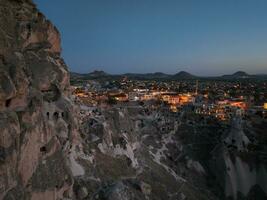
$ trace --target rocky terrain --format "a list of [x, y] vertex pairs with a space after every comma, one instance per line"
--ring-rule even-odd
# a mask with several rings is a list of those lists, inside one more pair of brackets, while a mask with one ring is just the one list
[[[147, 105], [142, 106], [128, 104], [126, 105], [115, 105], [109, 108], [102, 109], [98, 108], [81, 107], [84, 115], [80, 129], [81, 135], [83, 139], [82, 146], [77, 153], [79, 166], [75, 178], [74, 191], [79, 199], [213, 199], [266, 199], [267, 184], [266, 157], [266, 141], [260, 142], [259, 133], [254, 130], [254, 125], [248, 125], [246, 121], [242, 121], [242, 116], [238, 113], [231, 119], [231, 124], [223, 123], [214, 118], [199, 116], [185, 109], [179, 113], [172, 113], [162, 107], [161, 109], [153, 109]], [[266, 131], [266, 126], [262, 126], [262, 132]], [[243, 125], [247, 130], [251, 133], [245, 133]]]
[[75, 140], [77, 133], [76, 118], [73, 114], [75, 109], [69, 97], [69, 74], [66, 66], [60, 55], [61, 50], [60, 43], [60, 36], [58, 30], [40, 13], [32, 2], [27, 0], [0, 0], [0, 130], [0, 198], [5, 200], [14, 199], [57, 199], [70, 198], [72, 195], [73, 178], [68, 166], [68, 154], [71, 149], [75, 147]]
[[[218, 199], [206, 188], [205, 177], [205, 170], [200, 161], [183, 154], [185, 146], [179, 142], [179, 130], [182, 124], [181, 121], [175, 120], [183, 117], [165, 111], [159, 112], [150, 112], [141, 106], [118, 107], [108, 109], [95, 111], [92, 117], [86, 116], [87, 120], [81, 126], [83, 142], [83, 151], [78, 153], [80, 167], [84, 169], [75, 178], [74, 190], [80, 199], [86, 196], [90, 196], [94, 199]], [[195, 175], [199, 177], [194, 180]]]
[[36, 200], [70, 199], [111, 200], [178, 200], [255, 199], [266, 199], [267, 187], [266, 154], [266, 121], [243, 120], [238, 112], [233, 118], [231, 124], [225, 124], [214, 118], [197, 115], [185, 107], [181, 112], [173, 113], [163, 107], [155, 108], [148, 104], [143, 105], [130, 103], [111, 105], [107, 107], [88, 107], [80, 103], [74, 104], [70, 89], [68, 69], [61, 57], [60, 36], [58, 30], [41, 14], [31, 0], [0, 0], [0, 154], [0, 199], [7, 200], [27, 199]]

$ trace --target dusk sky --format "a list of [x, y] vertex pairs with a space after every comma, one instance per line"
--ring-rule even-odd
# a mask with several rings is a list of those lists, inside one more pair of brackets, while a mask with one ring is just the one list
[[176, 73], [182, 70], [198, 75], [217, 75], [233, 73], [238, 70], [242, 70], [252, 74], [261, 73], [267, 73], [267, 0], [34, 0], [38, 7], [58, 28], [61, 34], [63, 52], [63, 56], [71, 71], [86, 73], [96, 70], [103, 70], [112, 74], [129, 72], [140, 73], [155, 72]]

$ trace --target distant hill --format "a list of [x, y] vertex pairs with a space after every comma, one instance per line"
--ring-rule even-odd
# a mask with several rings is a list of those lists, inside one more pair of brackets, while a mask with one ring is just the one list
[[166, 78], [170, 76], [170, 75], [160, 72], [157, 72], [149, 74], [151, 77], [162, 78]]
[[222, 79], [230, 79], [228, 80], [235, 79], [251, 79], [266, 80], [267, 78], [267, 74], [258, 74], [252, 75], [247, 73], [243, 71], [238, 71], [230, 75], [224, 75], [220, 77], [217, 78]]
[[142, 79], [167, 79], [182, 80], [186, 80], [193, 79], [197, 78], [197, 77], [187, 72], [183, 71], [182, 71], [178, 73], [173, 75], [167, 74], [160, 72], [151, 73], [141, 74], [130, 73], [124, 74], [122, 75], [129, 77], [129, 78]]
[[249, 76], [249, 74], [243, 71], [239, 71], [235, 72], [232, 76], [240, 77], [244, 77]]
[[214, 77], [208, 77], [201, 76], [203, 77], [193, 75], [185, 71], [181, 71], [177, 73], [172, 75], [163, 73], [162, 72], [148, 73], [140, 74], [142, 73], [131, 73], [119, 74], [115, 75], [113, 74], [109, 74], [103, 71], [99, 70], [94, 71], [86, 74], [82, 74], [73, 72], [69, 73], [71, 74], [71, 79], [74, 80], [94, 80], [92, 79], [107, 80], [114, 79], [118, 80], [124, 77], [128, 77], [129, 79], [144, 80], [183, 80], [204, 79], [228, 80], [243, 79], [253, 79], [266, 80], [267, 78], [267, 74], [263, 74], [251, 75], [243, 71], [238, 71], [234, 73], [233, 74]]
[[193, 79], [197, 78], [197, 77], [185, 71], [180, 71], [180, 72], [172, 76], [173, 79]]
[[238, 71], [233, 74], [229, 75], [223, 75], [222, 78], [227, 79], [237, 79], [248, 78], [252, 78], [250, 77], [252, 76], [247, 73], [243, 71]]
[[96, 77], [110, 76], [109, 75], [109, 74], [101, 70], [96, 70], [92, 72], [87, 74], [87, 76]]
[[82, 73], [70, 72], [71, 78], [72, 80], [77, 79], [81, 79], [85, 80], [89, 79], [87, 80], [94, 79], [102, 79], [102, 78], [111, 76], [113, 76], [103, 71], [99, 70], [95, 70], [95, 71], [88, 73]]
[[122, 75], [125, 76], [129, 78], [138, 79], [167, 79], [171, 76], [170, 75], [162, 73], [163, 72], [157, 72], [153, 73], [147, 73], [143, 74], [135, 73], [127, 73]]

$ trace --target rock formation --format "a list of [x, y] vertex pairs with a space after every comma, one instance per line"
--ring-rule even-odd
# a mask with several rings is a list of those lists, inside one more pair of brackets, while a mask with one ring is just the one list
[[[221, 183], [226, 197], [236, 199], [265, 199], [267, 191], [267, 172], [266, 163], [263, 158], [260, 158], [260, 154], [263, 152], [265, 156], [264, 150], [259, 151], [255, 149], [253, 150], [248, 148], [252, 145], [249, 139], [244, 132], [243, 127], [242, 115], [238, 114], [232, 117], [230, 130], [227, 133], [226, 137], [222, 139], [223, 143], [214, 153], [215, 158], [214, 161], [217, 162], [217, 166], [213, 168], [217, 171], [216, 176]], [[258, 149], [260, 145], [256, 145]]]
[[74, 193], [78, 199], [111, 200], [142, 200], [146, 199], [161, 200], [165, 199], [176, 200], [217, 199], [215, 195], [208, 191], [205, 182], [206, 172], [200, 161], [191, 157], [187, 151], [185, 146], [179, 141], [180, 127], [182, 123], [178, 121], [183, 116], [163, 111], [156, 111], [150, 112], [140, 105], [121, 107], [119, 105], [104, 109], [96, 108], [90, 113], [85, 113], [80, 129], [82, 140], [82, 148], [75, 152], [79, 168], [83, 169], [83, 173], [75, 175]]
[[75, 140], [77, 133], [76, 118], [72, 115], [74, 108], [69, 98], [69, 74], [66, 66], [63, 60], [60, 56], [61, 49], [60, 44], [60, 36], [58, 30], [37, 9], [31, 0], [0, 0], [0, 130], [0, 199], [8, 200], [11, 199], [56, 199], [71, 198], [73, 181], [72, 176], [72, 172], [70, 171], [67, 156], [71, 148], [75, 146]]
[[[168, 112], [164, 105], [156, 110], [149, 105], [118, 104], [102, 108], [79, 105], [82, 110], [78, 112], [70, 94], [69, 75], [66, 65], [61, 57], [60, 36], [58, 31], [37, 9], [31, 0], [0, 0], [0, 200], [80, 200], [84, 199], [101, 200], [171, 200], [266, 199], [267, 188], [266, 147], [266, 128], [260, 132], [257, 125], [250, 123], [250, 127], [243, 129], [240, 118], [235, 118], [231, 127], [225, 126], [215, 118], [211, 117], [195, 115], [186, 109], [176, 113]], [[222, 137], [225, 131], [227, 136]]]
[[[267, 175], [264, 148], [267, 144], [258, 144], [258, 133], [253, 131], [253, 127], [242, 128], [247, 122], [242, 122], [240, 115], [233, 116], [232, 123], [225, 124], [215, 118], [207, 116], [198, 116], [185, 110], [180, 113], [170, 113], [163, 108], [154, 110], [144, 106], [126, 104], [122, 105], [113, 105], [109, 108], [96, 108], [81, 106], [83, 117], [80, 129], [82, 139], [81, 146], [78, 151], [74, 151], [78, 172], [74, 177], [74, 193], [77, 199], [116, 200], [149, 199], [158, 200], [173, 199], [177, 200], [212, 199], [242, 200], [253, 199], [266, 199], [267, 186]], [[254, 143], [250, 142], [254, 136]], [[249, 135], [247, 131], [252, 131]]]

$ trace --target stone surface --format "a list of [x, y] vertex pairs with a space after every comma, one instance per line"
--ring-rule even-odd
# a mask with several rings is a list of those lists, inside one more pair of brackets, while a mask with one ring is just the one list
[[75, 140], [77, 133], [77, 128], [73, 103], [69, 100], [69, 74], [66, 66], [63, 60], [60, 56], [61, 51], [60, 38], [59, 32], [50, 21], [46, 19], [44, 15], [39, 12], [31, 0], [0, 0], [0, 130], [0, 199], [55, 199], [72, 198], [72, 190], [73, 180], [71, 171], [69, 165], [68, 153], [71, 145], [75, 146]]

